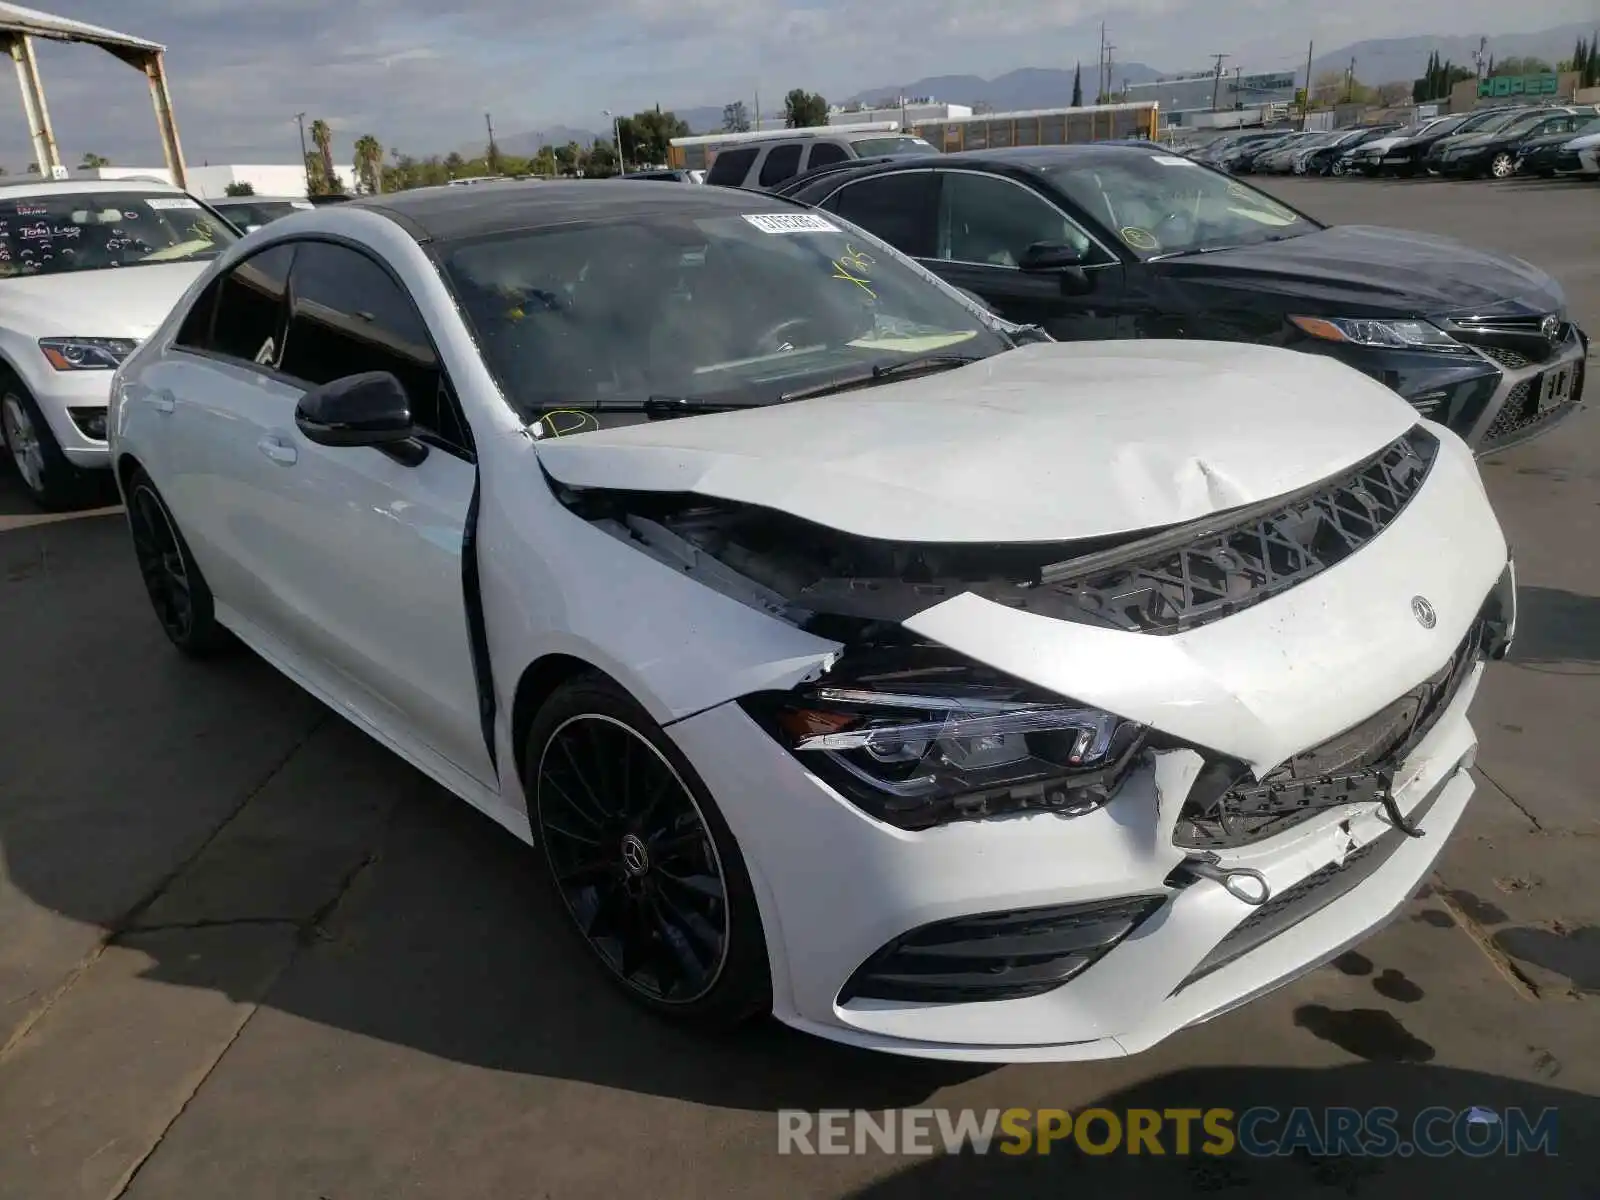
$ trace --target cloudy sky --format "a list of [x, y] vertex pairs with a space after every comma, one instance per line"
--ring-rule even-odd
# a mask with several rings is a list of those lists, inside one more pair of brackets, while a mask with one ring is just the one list
[[[1171, 72], [1205, 67], [1215, 51], [1248, 70], [1296, 67], [1313, 36], [1320, 53], [1367, 37], [1532, 31], [1594, 17], [1594, 0], [1343, 0], [1328, 6], [1289, 0], [1128, 0], [1106, 13], [1103, 0], [570, 0], [140, 0], [59, 0], [49, 11], [157, 41], [169, 47], [168, 64], [186, 157], [192, 163], [295, 161], [299, 141], [293, 117], [299, 110], [331, 122], [341, 163], [361, 133], [413, 153], [442, 152], [481, 140], [485, 110], [503, 135], [557, 125], [604, 128], [603, 107], [628, 112], [656, 103], [685, 108], [750, 97], [759, 86], [766, 106], [797, 85], [835, 97], [945, 72], [992, 75], [1023, 66], [1063, 66], [1096, 59], [1099, 21], [1106, 19], [1119, 61], [1139, 61]], [[148, 93], [139, 75], [96, 48], [40, 43], [39, 54], [52, 120], [64, 160], [93, 151], [121, 164], [158, 165], [161, 159]], [[13, 92], [11, 120], [0, 123], [0, 164], [19, 171], [31, 157], [21, 105]]]

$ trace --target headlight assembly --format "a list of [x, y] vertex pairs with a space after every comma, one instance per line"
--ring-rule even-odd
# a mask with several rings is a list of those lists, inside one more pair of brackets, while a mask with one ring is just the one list
[[56, 371], [100, 370], [113, 370], [136, 349], [138, 343], [134, 339], [90, 337], [53, 337], [39, 339], [38, 345], [43, 355]]
[[1289, 321], [1302, 332], [1320, 340], [1371, 347], [1470, 353], [1469, 349], [1429, 322], [1417, 320], [1392, 320], [1361, 318], [1330, 318], [1306, 316], [1289, 316]]
[[910, 655], [902, 664], [777, 696], [747, 697], [744, 708], [808, 768], [873, 817], [912, 831], [948, 822], [1029, 810], [1053, 811], [1068, 816], [1083, 815], [1107, 803], [1143, 742], [1144, 728], [1105, 711], [1038, 692], [1027, 685], [948, 655], [935, 667]]

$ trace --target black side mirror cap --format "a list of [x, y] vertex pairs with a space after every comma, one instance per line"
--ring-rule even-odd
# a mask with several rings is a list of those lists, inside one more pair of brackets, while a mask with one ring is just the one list
[[296, 426], [308, 440], [321, 445], [339, 447], [387, 447], [414, 439], [415, 428], [408, 397], [402, 384], [392, 373], [373, 371], [343, 377], [314, 388], [303, 396], [296, 407]]
[[1077, 248], [1067, 244], [1050, 242], [1038, 242], [1029, 246], [1018, 265], [1023, 271], [1058, 271], [1082, 266], [1084, 256]]

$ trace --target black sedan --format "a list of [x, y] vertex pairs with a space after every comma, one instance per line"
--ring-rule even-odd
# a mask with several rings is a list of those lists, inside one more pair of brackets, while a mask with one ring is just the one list
[[1516, 159], [1524, 143], [1550, 135], [1564, 133], [1573, 136], [1572, 129], [1595, 114], [1592, 109], [1554, 108], [1538, 108], [1529, 110], [1490, 130], [1442, 140], [1429, 152], [1428, 165], [1444, 176], [1509, 178], [1516, 173]]
[[1514, 172], [1520, 175], [1553, 176], [1562, 163], [1565, 145], [1577, 138], [1600, 134], [1600, 116], [1592, 116], [1587, 119], [1580, 117], [1572, 130], [1529, 137], [1518, 145]]
[[1344, 158], [1350, 151], [1373, 140], [1390, 134], [1400, 128], [1399, 123], [1385, 123], [1343, 131], [1327, 140], [1303, 151], [1294, 168], [1296, 174], [1325, 175], [1344, 173]]
[[1434, 145], [1446, 138], [1488, 130], [1510, 119], [1512, 115], [1499, 109], [1483, 109], [1468, 114], [1451, 116], [1435, 123], [1415, 135], [1394, 143], [1387, 148], [1379, 162], [1379, 174], [1390, 173], [1407, 177], [1420, 173], [1427, 169], [1427, 158]]
[[843, 170], [793, 181], [777, 190], [871, 231], [1015, 323], [1039, 326], [1057, 340], [1172, 337], [1259, 342], [1333, 356], [1393, 387], [1424, 415], [1449, 425], [1483, 453], [1542, 432], [1578, 407], [1588, 338], [1569, 318], [1561, 285], [1529, 264], [1444, 238], [1376, 227], [1330, 227], [1202, 164], [1152, 148], [1090, 144], [981, 151]]

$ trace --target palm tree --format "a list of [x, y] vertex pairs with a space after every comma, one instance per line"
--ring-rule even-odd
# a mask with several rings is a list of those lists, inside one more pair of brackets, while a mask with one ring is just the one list
[[331, 189], [335, 174], [331, 141], [332, 137], [330, 125], [319, 118], [313, 121], [311, 128], [311, 136], [322, 162], [322, 177], [325, 182], [325, 186]]
[[384, 155], [383, 147], [373, 135], [367, 134], [358, 139], [355, 144], [354, 173], [363, 190], [372, 193], [382, 192], [382, 167]]
[[112, 165], [110, 159], [96, 153], [91, 152], [83, 154], [79, 169], [96, 169]]

